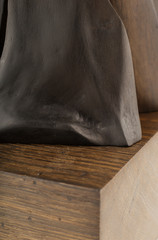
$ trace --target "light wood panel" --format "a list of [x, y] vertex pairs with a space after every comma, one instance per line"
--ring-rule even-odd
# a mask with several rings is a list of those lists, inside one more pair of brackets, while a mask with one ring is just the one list
[[137, 89], [138, 98], [140, 111], [146, 112], [147, 111], [158, 111], [158, 1], [156, 0], [111, 0], [112, 4], [122, 19], [126, 27], [129, 38], [132, 52]]
[[105, 186], [101, 191], [101, 220], [100, 218], [101, 225], [101, 229], [100, 240], [146, 240], [158, 240], [158, 132], [129, 162], [113, 179], [110, 183]]

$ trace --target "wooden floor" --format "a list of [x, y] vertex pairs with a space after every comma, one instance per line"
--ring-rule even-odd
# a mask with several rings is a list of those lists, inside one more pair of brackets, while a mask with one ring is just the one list
[[107, 182], [112, 179], [117, 172], [141, 149], [144, 145], [158, 130], [158, 112], [156, 113], [141, 114], [141, 120], [143, 132], [143, 136], [142, 140], [133, 146], [124, 148], [116, 147], [84, 147], [39, 145], [10, 144], [0, 144], [0, 171], [10, 172], [34, 177], [42, 179], [57, 181], [86, 187], [97, 188], [103, 188]]
[[148, 114], [141, 114], [141, 118], [143, 133], [143, 137], [141, 141], [133, 146], [128, 148], [112, 147], [84, 147], [37, 145], [11, 144], [0, 144], [0, 240], [99, 240], [100, 191], [114, 176], [145, 144], [158, 130], [158, 113], [152, 113]]

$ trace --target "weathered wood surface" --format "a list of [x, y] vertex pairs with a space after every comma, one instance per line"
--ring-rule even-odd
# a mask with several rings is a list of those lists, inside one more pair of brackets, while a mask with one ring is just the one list
[[105, 186], [101, 191], [101, 220], [100, 218], [101, 225], [101, 229], [100, 240], [146, 240], [158, 240], [158, 132], [129, 162], [113, 179], [110, 183]]
[[110, 0], [118, 13], [122, 19], [126, 27], [130, 42], [132, 51], [136, 81], [138, 97], [140, 111], [158, 111], [158, 1], [156, 0]]
[[51, 181], [41, 180], [9, 173], [0, 172], [0, 239], [3, 240], [78, 240], [99, 240], [99, 191], [97, 190], [57, 183]]
[[115, 175], [145, 144], [158, 130], [158, 113], [149, 113], [147, 114], [141, 114], [141, 120], [143, 132], [143, 139], [133, 146], [128, 148], [112, 147], [82, 147], [62, 146], [40, 145], [7, 144], [0, 144], [0, 170], [10, 172], [51, 180], [90, 187], [97, 188], [103, 187], [108, 181], [112, 179]]

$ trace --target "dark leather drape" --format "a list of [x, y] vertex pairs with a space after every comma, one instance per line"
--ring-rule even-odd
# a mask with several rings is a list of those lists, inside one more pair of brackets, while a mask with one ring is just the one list
[[4, 0], [0, 0], [0, 58], [3, 50], [5, 38], [6, 31], [7, 17], [7, 9], [8, 1]]
[[141, 138], [141, 133], [137, 105], [133, 68], [129, 43], [124, 26], [108, 0], [12, 0], [8, 0], [7, 7], [8, 11], [4, 46], [0, 66], [0, 140], [14, 142], [34, 142], [47, 143], [74, 144], [122, 145], [130, 145], [137, 141]]

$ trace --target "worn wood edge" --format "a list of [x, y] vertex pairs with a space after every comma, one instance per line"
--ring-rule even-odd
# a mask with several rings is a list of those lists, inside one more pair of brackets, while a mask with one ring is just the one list
[[158, 240], [158, 132], [150, 140], [116, 175], [105, 187], [101, 189], [100, 194], [100, 240], [122, 240], [126, 239], [131, 240], [141, 240], [139, 239], [148, 240]]

